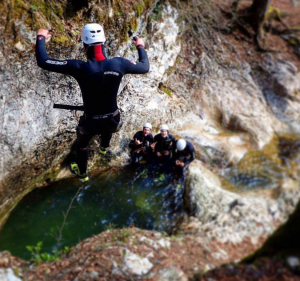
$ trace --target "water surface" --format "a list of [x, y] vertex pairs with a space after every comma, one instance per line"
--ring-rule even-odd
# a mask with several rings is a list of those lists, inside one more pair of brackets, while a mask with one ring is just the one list
[[[14, 255], [26, 259], [30, 259], [30, 254], [25, 247], [29, 245], [36, 245], [39, 241], [43, 242], [42, 252], [50, 253], [60, 247], [71, 246], [86, 238], [97, 234], [109, 228], [119, 228], [133, 225], [140, 228], [152, 230], [166, 231], [170, 223], [182, 209], [182, 186], [172, 183], [173, 177], [171, 173], [158, 173], [143, 167], [138, 170], [128, 167], [124, 168], [114, 168], [91, 176], [90, 184], [84, 187], [75, 177], [59, 181], [42, 188], [36, 189], [24, 197], [13, 211], [4, 226], [0, 234], [0, 250], [8, 250]], [[59, 239], [59, 229], [63, 225], [66, 214], [67, 215], [62, 232], [62, 240]]]

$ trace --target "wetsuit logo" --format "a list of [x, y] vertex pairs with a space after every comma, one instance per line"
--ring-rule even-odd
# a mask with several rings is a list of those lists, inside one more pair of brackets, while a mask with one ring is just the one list
[[63, 65], [67, 64], [67, 61], [57, 61], [47, 60], [46, 63], [58, 65]]
[[107, 71], [103, 73], [105, 74], [103, 75], [108, 75], [109, 74], [117, 76], [119, 76], [119, 73], [112, 71]]

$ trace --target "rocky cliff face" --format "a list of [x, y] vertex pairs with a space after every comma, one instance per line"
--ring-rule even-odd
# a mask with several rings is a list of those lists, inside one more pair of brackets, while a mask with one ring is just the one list
[[[209, 269], [223, 263], [240, 259], [258, 247], [293, 211], [299, 198], [299, 150], [296, 145], [292, 156], [285, 152], [285, 145], [292, 145], [300, 133], [299, 118], [300, 72], [292, 62], [269, 55], [262, 56], [259, 63], [233, 60], [229, 45], [222, 44], [225, 39], [221, 36], [216, 39], [220, 42], [215, 51], [224, 58], [221, 63], [205, 52], [195, 40], [182, 36], [180, 27], [182, 23], [177, 10], [167, 3], [157, 11], [145, 27], [145, 17], [139, 23], [139, 29], [144, 31], [151, 68], [148, 74], [141, 76], [127, 76], [121, 85], [118, 101], [122, 114], [123, 129], [113, 136], [111, 148], [115, 156], [111, 162], [111, 166], [129, 163], [127, 147], [128, 141], [144, 122], [151, 122], [154, 128], [152, 133], [156, 134], [161, 123], [169, 124], [172, 134], [192, 141], [196, 148], [198, 160], [190, 165], [185, 188], [185, 200], [191, 215], [181, 226], [181, 233], [177, 238], [162, 237], [158, 234], [135, 229], [131, 231], [133, 236], [121, 247], [116, 245], [109, 231], [83, 242], [61, 261], [55, 263], [52, 269], [45, 265], [31, 271], [26, 275], [29, 280], [39, 280], [42, 271], [48, 279], [63, 280], [67, 276], [81, 280], [98, 280], [104, 271], [99, 264], [105, 264], [108, 279], [127, 280], [131, 278], [152, 278], [156, 280], [186, 280], [197, 272]], [[36, 186], [68, 175], [63, 163], [75, 138], [76, 118], [71, 112], [51, 109], [54, 102], [76, 104], [81, 102], [79, 89], [75, 81], [71, 78], [41, 70], [36, 66], [33, 53], [29, 49], [22, 53], [22, 60], [18, 60], [16, 53], [8, 57], [1, 53], [1, 116], [2, 126], [0, 143], [3, 152], [1, 157], [0, 220], [4, 221], [9, 212], [22, 196]], [[241, 178], [266, 182], [273, 188], [257, 191], [246, 191], [250, 185], [238, 186]], [[112, 43], [109, 53], [134, 60], [136, 55], [125, 42], [116, 51]], [[49, 46], [49, 54], [59, 58], [79, 57], [80, 49], [79, 44], [72, 52], [65, 48], [61, 53]], [[89, 166], [91, 170], [101, 165], [97, 152], [97, 139], [91, 145], [91, 160]], [[84, 260], [94, 262], [90, 271]], [[61, 268], [65, 268], [65, 277], [58, 276]], [[111, 243], [107, 249], [102, 247], [103, 241]], [[96, 251], [97, 263], [89, 254]], [[11, 258], [7, 258], [6, 268], [10, 265]], [[107, 256], [114, 256], [108, 262]], [[32, 30], [26, 33], [33, 34]], [[82, 250], [85, 256], [81, 257]]]

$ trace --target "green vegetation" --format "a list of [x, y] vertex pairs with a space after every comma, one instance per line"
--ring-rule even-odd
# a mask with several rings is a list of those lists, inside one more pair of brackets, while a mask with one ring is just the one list
[[144, 7], [144, 3], [143, 2], [139, 2], [141, 3], [136, 4], [134, 8], [134, 9], [136, 12], [138, 17], [140, 17], [143, 11]]
[[39, 9], [39, 7], [34, 5], [31, 5], [31, 10], [34, 11], [38, 11]]
[[171, 96], [171, 90], [167, 88], [163, 88], [163, 90], [167, 95]]
[[162, 84], [160, 84], [159, 87], [160, 91], [161, 90], [169, 96], [171, 96], [172, 92], [171, 89], [166, 86]]
[[39, 241], [36, 246], [26, 246], [27, 250], [29, 251], [31, 255], [31, 259], [29, 259], [37, 265], [43, 262], [50, 262], [60, 260], [62, 255], [67, 253], [71, 250], [70, 249], [69, 247], [64, 247], [64, 249], [60, 250], [53, 251], [52, 254], [46, 253], [41, 253], [43, 242], [41, 241]]
[[70, 41], [69, 42], [69, 37], [65, 35], [60, 35], [62, 36], [57, 36], [53, 37], [54, 41], [58, 44], [66, 46], [69, 45]]
[[165, 174], [160, 174], [159, 178], [155, 178], [154, 181], [155, 183], [159, 183], [165, 180], [166, 178]]
[[[31, 30], [37, 30], [41, 28], [46, 28], [51, 26], [51, 30], [55, 44], [61, 46], [70, 47], [77, 40], [72, 40], [76, 35], [73, 30], [81, 30], [84, 24], [92, 14], [95, 21], [101, 23], [107, 31], [113, 32], [118, 40], [118, 44], [128, 40], [127, 31], [131, 28], [136, 30], [137, 26], [137, 18], [141, 16], [146, 10], [150, 8], [152, 4], [152, 0], [145, 0], [123, 1], [118, 0], [113, 1], [111, 6], [107, 1], [100, 0], [100, 5], [95, 5], [88, 9], [88, 1], [69, 1], [63, 0], [58, 2], [53, 0], [44, 1], [38, 0], [8, 0], [7, 5], [3, 5], [0, 9], [1, 16], [7, 17], [7, 24], [5, 26], [5, 33], [14, 35], [10, 44], [14, 44], [18, 41], [22, 41], [22, 36], [17, 29], [15, 31], [14, 23], [16, 19], [22, 20]], [[109, 17], [109, 12], [110, 7], [113, 11], [113, 16]], [[132, 16], [132, 11], [135, 14]]]
[[[129, 231], [125, 228], [121, 229], [110, 229], [111, 239], [115, 242], [122, 243], [126, 242], [126, 241], [130, 235]], [[103, 248], [105, 248], [108, 246], [106, 245], [107, 246]], [[112, 226], [115, 227], [115, 225]]]
[[150, 16], [149, 14], [148, 20], [147, 18], [148, 23], [152, 21], [157, 21], [161, 20], [162, 16], [162, 12], [163, 10], [162, 6], [159, 2], [153, 10], [152, 14]]

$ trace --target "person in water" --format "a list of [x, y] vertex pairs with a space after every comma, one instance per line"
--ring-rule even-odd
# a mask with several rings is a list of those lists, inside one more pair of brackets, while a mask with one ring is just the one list
[[179, 139], [176, 143], [176, 149], [174, 155], [175, 174], [175, 178], [179, 179], [183, 176], [185, 171], [190, 163], [195, 159], [195, 152], [194, 147], [192, 143], [183, 139]]
[[170, 134], [169, 133], [169, 127], [166, 125], [161, 125], [160, 128], [160, 134], [155, 135], [153, 145], [152, 143], [151, 147], [154, 151], [154, 158], [156, 163], [160, 163], [167, 164], [169, 163], [172, 156], [172, 151], [176, 150], [175, 149], [175, 143], [176, 141], [174, 137]]
[[150, 160], [152, 150], [150, 145], [153, 143], [153, 137], [151, 133], [152, 127], [153, 126], [149, 123], [145, 123], [143, 126], [143, 130], [142, 131], [138, 131], [133, 137], [133, 138], [129, 144], [129, 148], [131, 148], [132, 154], [131, 152], [132, 158], [132, 163], [137, 165], [138, 164], [139, 164], [140, 159], [144, 159], [148, 161]]
[[90, 179], [87, 174], [88, 154], [88, 146], [90, 141], [94, 135], [101, 135], [100, 153], [105, 154], [113, 134], [119, 129], [120, 113], [117, 104], [117, 95], [119, 86], [124, 75], [129, 74], [143, 74], [149, 72], [149, 64], [147, 54], [144, 48], [144, 43], [143, 38], [135, 37], [133, 43], [137, 49], [139, 58], [138, 62], [133, 62], [121, 57], [107, 58], [104, 45], [106, 40], [103, 27], [96, 23], [89, 23], [83, 28], [81, 37], [87, 57], [87, 61], [78, 60], [74, 59], [70, 60], [59, 60], [48, 57], [45, 45], [45, 40], [51, 37], [48, 30], [44, 29], [37, 30], [36, 51], [36, 57], [38, 66], [46, 70], [69, 75], [75, 78], [80, 87], [83, 101], [84, 113], [80, 118], [77, 128], [76, 153], [76, 161], [71, 163], [70, 167], [72, 172], [78, 177], [81, 182], [86, 182]]

